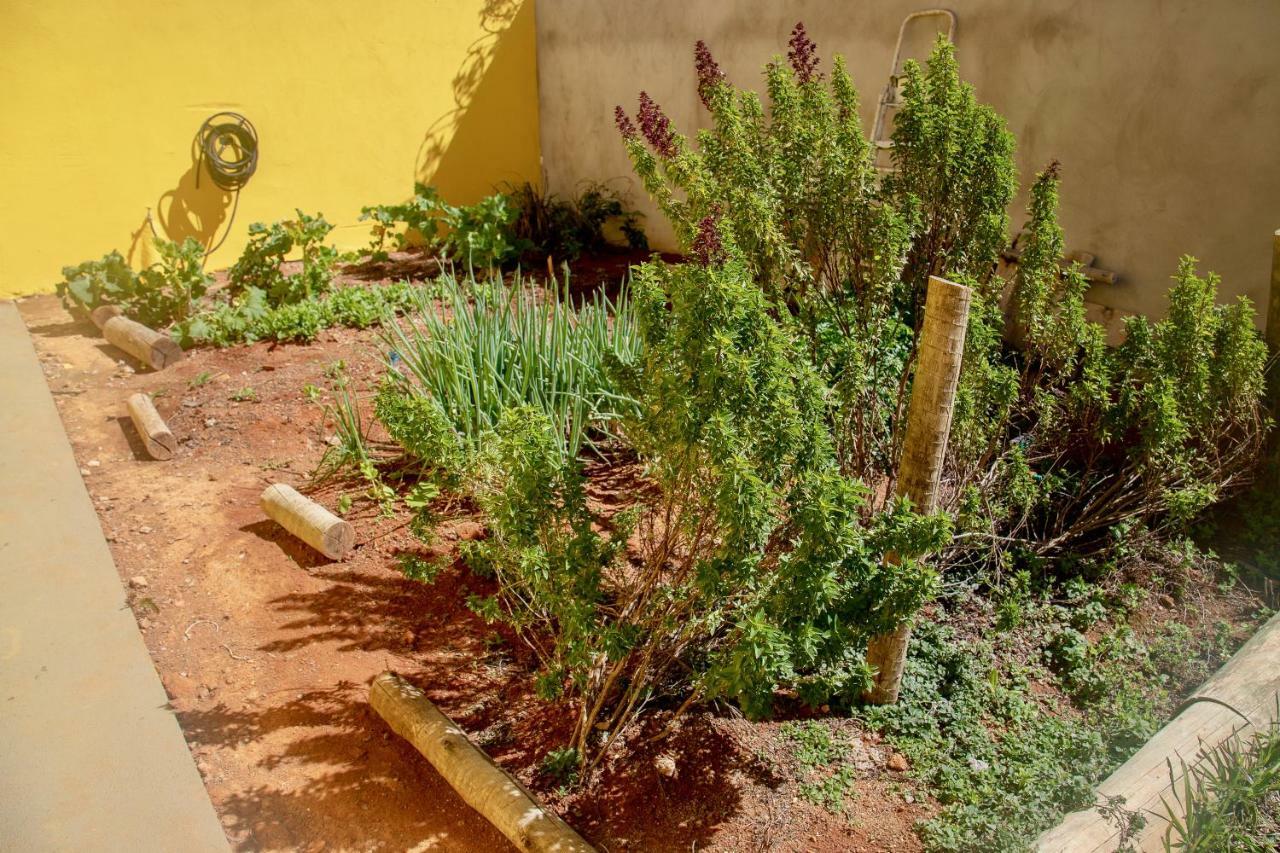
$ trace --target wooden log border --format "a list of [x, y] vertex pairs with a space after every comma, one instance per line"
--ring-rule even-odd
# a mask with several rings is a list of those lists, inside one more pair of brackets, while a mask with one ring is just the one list
[[102, 332], [107, 341], [149, 367], [158, 370], [177, 362], [183, 358], [183, 349], [169, 337], [118, 314], [106, 320], [102, 327]]
[[262, 493], [260, 503], [264, 512], [297, 538], [331, 559], [342, 560], [354, 545], [354, 529], [350, 523], [338, 517], [316, 502], [302, 495], [289, 485], [277, 483], [270, 486]]
[[[1161, 851], [1168, 826], [1166, 806], [1181, 808], [1170, 783], [1181, 784], [1183, 765], [1194, 768], [1209, 752], [1236, 734], [1245, 739], [1275, 720], [1280, 689], [1280, 614], [1275, 615], [1220, 669], [1184, 702], [1176, 716], [1096, 788], [1099, 798], [1124, 796], [1126, 810], [1141, 812], [1148, 822], [1132, 843], [1141, 851]], [[1043, 853], [1111, 853], [1119, 844], [1119, 828], [1093, 808], [1069, 814], [1060, 824], [1041, 835], [1034, 848]]]
[[464, 801], [492, 824], [520, 850], [526, 853], [594, 853], [594, 849], [560, 818], [546, 810], [529, 791], [467, 738], [464, 732], [429, 700], [422, 691], [390, 671], [375, 677], [370, 688], [370, 704], [396, 734], [408, 740], [458, 793]]

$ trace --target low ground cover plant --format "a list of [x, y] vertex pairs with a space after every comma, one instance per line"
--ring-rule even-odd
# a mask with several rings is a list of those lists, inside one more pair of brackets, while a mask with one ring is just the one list
[[251, 341], [304, 342], [313, 340], [321, 329], [337, 325], [364, 329], [407, 307], [417, 286], [406, 282], [383, 286], [334, 286], [334, 275], [339, 253], [324, 241], [333, 227], [320, 215], [311, 216], [299, 210], [295, 219], [268, 224], [256, 223], [249, 226], [250, 239], [243, 253], [229, 271], [229, 287], [213, 290], [214, 277], [204, 271], [205, 249], [191, 237], [181, 243], [160, 239], [154, 241], [160, 260], [140, 273], [133, 270], [118, 252], [63, 270], [64, 280], [56, 287], [64, 303], [90, 310], [106, 303], [120, 307], [126, 315], [154, 328], [167, 329], [184, 346], [203, 344], [222, 346]]
[[415, 303], [417, 291], [431, 289], [430, 284], [400, 282], [384, 285], [339, 287], [317, 298], [272, 307], [257, 294], [247, 294], [230, 301], [219, 303], [176, 327], [175, 331], [182, 345], [203, 344], [222, 346], [264, 340], [303, 343], [313, 341], [322, 329], [338, 326], [361, 329], [379, 324], [386, 317], [406, 309]]
[[[385, 285], [337, 287], [334, 279], [340, 253], [325, 242], [333, 227], [321, 214], [310, 215], [298, 209], [296, 218], [270, 224], [254, 223], [249, 226], [250, 239], [242, 255], [228, 271], [229, 287], [207, 300], [204, 310], [174, 325], [173, 334], [185, 347], [194, 344], [228, 345], [265, 339], [280, 342], [309, 342], [323, 329], [333, 326], [368, 328], [407, 306], [418, 286], [408, 282]], [[288, 260], [291, 255], [299, 256], [297, 261]]]

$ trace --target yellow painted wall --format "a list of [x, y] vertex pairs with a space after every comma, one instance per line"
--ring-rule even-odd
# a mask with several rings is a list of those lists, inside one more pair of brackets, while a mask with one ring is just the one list
[[436, 184], [448, 201], [473, 202], [501, 182], [539, 179], [538, 111], [533, 0], [396, 0], [374, 3], [345, 0], [197, 0], [0, 0], [0, 297], [51, 290], [62, 267], [118, 249], [138, 265], [153, 260], [145, 221], [148, 207], [161, 234], [216, 243], [226, 229], [231, 199], [204, 177], [196, 190], [192, 140], [204, 118], [222, 109], [245, 113], [257, 128], [261, 145], [258, 171], [244, 190], [230, 236], [209, 261], [210, 270], [231, 265], [242, 249], [249, 223], [289, 217], [295, 207], [322, 213], [337, 226], [331, 239], [343, 249], [363, 245], [369, 232], [356, 220], [362, 205], [404, 200], [416, 179]]

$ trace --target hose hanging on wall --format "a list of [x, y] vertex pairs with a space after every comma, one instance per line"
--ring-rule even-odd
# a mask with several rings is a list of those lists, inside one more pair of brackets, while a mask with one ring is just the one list
[[233, 208], [222, 238], [204, 253], [205, 260], [225, 242], [235, 221], [241, 190], [256, 171], [258, 160], [258, 138], [255, 128], [244, 115], [233, 112], [219, 112], [206, 119], [196, 134], [195, 145], [198, 151], [198, 160], [196, 172], [196, 188], [200, 185], [201, 164], [206, 168], [214, 184], [224, 191], [235, 193]]
[[[243, 187], [256, 171], [258, 159], [258, 137], [252, 123], [243, 115], [232, 112], [220, 112], [209, 117], [201, 126], [196, 136], [200, 162], [204, 164], [216, 186], [228, 192], [237, 192]], [[200, 177], [197, 169], [196, 184], [198, 189]]]

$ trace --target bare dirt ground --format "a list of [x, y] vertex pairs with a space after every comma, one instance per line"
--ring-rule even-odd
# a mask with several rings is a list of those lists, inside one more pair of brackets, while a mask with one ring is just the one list
[[[662, 777], [654, 765], [657, 748], [626, 751], [588, 788], [566, 795], [538, 769], [546, 751], [562, 744], [570, 720], [531, 694], [528, 657], [469, 612], [463, 600], [483, 587], [456, 558], [457, 542], [484, 534], [465, 506], [452, 509], [428, 549], [408, 534], [403, 517], [384, 517], [350, 485], [357, 549], [341, 564], [319, 557], [262, 515], [257, 496], [273, 481], [305, 488], [332, 431], [304, 387], [328, 388], [327, 372], [340, 360], [355, 389], [371, 390], [380, 372], [376, 333], [333, 329], [312, 345], [255, 345], [192, 352], [186, 360], [159, 373], [142, 372], [50, 297], [34, 297], [20, 303], [139, 625], [230, 842], [237, 850], [501, 850], [507, 843], [461, 801], [416, 752], [393, 734], [367, 706], [368, 683], [387, 668], [413, 680], [503, 765], [532, 787], [602, 851], [919, 850], [912, 824], [932, 811], [899, 772], [887, 768], [891, 752], [845, 721], [862, 759], [847, 811], [835, 815], [799, 797], [799, 771], [776, 723], [752, 724], [722, 709], [691, 713], [661, 751], [680, 756], [675, 777]], [[181, 445], [169, 462], [148, 462], [123, 408], [125, 398], [136, 391], [150, 392]], [[397, 553], [433, 551], [451, 564], [430, 587], [407, 579], [394, 568]], [[344, 488], [335, 484], [313, 494], [334, 509]]]

